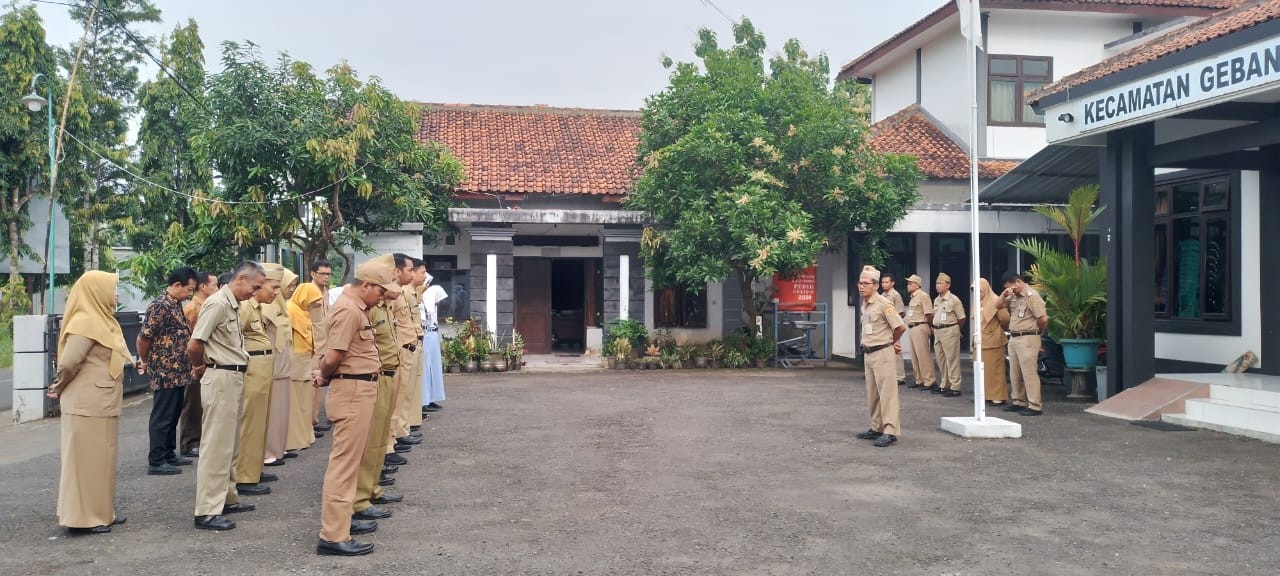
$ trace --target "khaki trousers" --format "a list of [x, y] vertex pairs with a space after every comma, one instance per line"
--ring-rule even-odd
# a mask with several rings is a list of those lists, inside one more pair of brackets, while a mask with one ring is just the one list
[[114, 499], [116, 488], [118, 448], [118, 417], [92, 417], [62, 414], [60, 418], [61, 436], [61, 470], [56, 510], [59, 525], [70, 528], [89, 528], [111, 525], [115, 519]]
[[325, 405], [326, 413], [333, 424], [332, 437], [332, 446], [322, 488], [321, 527], [319, 538], [332, 542], [344, 542], [350, 540], [350, 524], [356, 492], [358, 474], [371, 430], [378, 389], [378, 385], [373, 382], [349, 380], [333, 380], [330, 384]]
[[910, 343], [912, 351], [912, 359], [913, 377], [916, 383], [928, 387], [935, 385], [936, 377], [931, 350], [930, 339], [933, 329], [926, 323], [920, 323], [910, 327], [909, 331]]
[[945, 390], [960, 390], [961, 382], [960, 359], [960, 341], [961, 333], [959, 325], [947, 328], [934, 330], [934, 348], [939, 368], [938, 385]]
[[1006, 372], [1005, 348], [987, 348], [982, 350], [982, 358], [984, 365], [984, 394], [986, 400], [995, 401], [1006, 401], [1008, 397], [1008, 392]]
[[[419, 378], [416, 387], [414, 381], [414, 370], [412, 364], [415, 353], [402, 347], [399, 351], [399, 368], [396, 375], [398, 391], [394, 404], [393, 431], [395, 437], [404, 437], [410, 435], [410, 426], [420, 424], [421, 410], [421, 403], [413, 401], [417, 389], [417, 397], [420, 398], [421, 383]], [[418, 417], [415, 424], [415, 412]]]
[[312, 409], [314, 401], [315, 389], [311, 380], [307, 377], [310, 373], [310, 369], [295, 369], [299, 366], [308, 366], [309, 355], [295, 353], [291, 360], [294, 368], [289, 390], [290, 399], [286, 450], [298, 450], [310, 447], [315, 441], [312, 418]]
[[410, 379], [415, 387], [410, 399], [408, 411], [411, 425], [419, 426], [423, 423], [422, 408], [427, 403], [423, 402], [424, 396], [423, 379], [425, 350], [421, 341], [416, 350], [410, 354], [410, 364], [413, 373]]
[[237, 483], [254, 484], [260, 482], [266, 445], [266, 439], [272, 382], [273, 364], [271, 355], [251, 356], [244, 378], [243, 409], [239, 430], [240, 441], [235, 464], [235, 478]]
[[1036, 410], [1042, 410], [1041, 382], [1037, 370], [1038, 355], [1041, 343], [1040, 335], [1029, 335], [1011, 338], [1008, 344], [1010, 367], [1010, 374], [1012, 403], [1019, 406], [1026, 406]]
[[199, 459], [197, 465], [195, 516], [220, 515], [224, 505], [238, 503], [233, 467], [239, 440], [238, 426], [243, 410], [244, 374], [210, 368], [205, 371], [200, 383], [203, 408]]
[[377, 385], [377, 392], [371, 430], [366, 445], [358, 476], [357, 487], [353, 511], [361, 512], [372, 506], [371, 499], [380, 495], [378, 483], [386, 452], [388, 431], [390, 427], [395, 377], [380, 375]]
[[184, 453], [194, 448], [198, 448], [200, 440], [201, 422], [203, 408], [201, 402], [199, 382], [194, 377], [184, 388], [184, 403], [180, 417], [178, 449], [180, 453]]
[[864, 374], [872, 429], [885, 434], [899, 435], [899, 408], [898, 389], [895, 378], [896, 374], [893, 364], [898, 357], [891, 347], [872, 352], [864, 355]]
[[[319, 424], [321, 411], [324, 405], [327, 387], [322, 388], [313, 388], [312, 403], [311, 422], [313, 427]], [[320, 355], [318, 354], [312, 357], [310, 365], [313, 371], [318, 368]]]
[[289, 427], [289, 419], [291, 388], [291, 382], [289, 378], [274, 378], [271, 385], [268, 421], [264, 459], [283, 459], [287, 443]]

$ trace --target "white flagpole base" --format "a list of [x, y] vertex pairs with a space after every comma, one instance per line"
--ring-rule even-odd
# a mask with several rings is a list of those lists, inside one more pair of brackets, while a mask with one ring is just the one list
[[1020, 423], [1004, 420], [999, 418], [989, 417], [979, 420], [973, 417], [942, 417], [940, 426], [945, 431], [966, 438], [1022, 438], [1022, 429]]

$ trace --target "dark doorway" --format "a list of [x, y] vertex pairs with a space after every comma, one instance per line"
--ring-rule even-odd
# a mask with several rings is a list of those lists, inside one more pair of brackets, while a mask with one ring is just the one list
[[585, 351], [587, 316], [587, 306], [588, 280], [585, 261], [580, 260], [557, 260], [551, 262], [551, 347], [553, 351], [580, 352]]

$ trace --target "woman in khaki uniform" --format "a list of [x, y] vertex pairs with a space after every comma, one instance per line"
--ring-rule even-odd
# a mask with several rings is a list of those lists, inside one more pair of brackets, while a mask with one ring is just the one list
[[997, 307], [998, 298], [993, 292], [988, 281], [980, 277], [979, 281], [981, 301], [980, 320], [982, 347], [981, 353], [984, 366], [984, 393], [988, 406], [1003, 406], [1008, 399], [1008, 390], [1006, 376], [1005, 346], [1007, 342], [1005, 331], [1009, 322], [1008, 311]]
[[75, 533], [105, 533], [111, 531], [111, 526], [125, 523], [124, 517], [116, 515], [114, 507], [118, 450], [118, 418], [121, 413], [123, 389], [122, 380], [124, 367], [132, 358], [115, 315], [117, 274], [89, 270], [71, 288], [59, 337], [57, 374], [47, 396], [61, 399], [61, 470], [57, 508], [59, 523]]
[[263, 308], [265, 318], [271, 323], [275, 330], [273, 338], [273, 377], [268, 419], [267, 443], [264, 464], [273, 466], [282, 465], [286, 454], [290, 412], [292, 339], [293, 335], [287, 303], [296, 286], [297, 275], [287, 269], [282, 269], [281, 289], [275, 301]]
[[323, 296], [319, 288], [311, 281], [298, 286], [289, 300], [288, 307], [292, 337], [289, 431], [286, 446], [287, 450], [298, 450], [310, 447], [315, 441], [312, 410], [315, 392], [311, 371], [313, 348], [313, 336], [310, 310], [320, 305]]

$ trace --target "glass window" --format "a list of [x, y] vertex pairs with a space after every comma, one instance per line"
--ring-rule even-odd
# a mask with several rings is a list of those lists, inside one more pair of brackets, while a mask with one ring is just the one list
[[988, 97], [988, 114], [989, 124], [1000, 125], [1044, 126], [1044, 117], [1036, 113], [1026, 102], [1026, 96], [1052, 82], [1052, 58], [1043, 57], [994, 55], [988, 59], [989, 90]]
[[1176, 186], [1173, 188], [1174, 212], [1178, 214], [1197, 211], [1200, 206], [1201, 183], [1191, 183]]
[[1168, 249], [1167, 243], [1168, 239], [1168, 224], [1156, 224], [1155, 229], [1155, 283], [1154, 290], [1155, 312], [1160, 315], [1168, 312], [1168, 297], [1169, 293], [1168, 278], [1168, 269], [1166, 257]]
[[1230, 321], [1231, 311], [1230, 293], [1235, 271], [1230, 268], [1234, 237], [1231, 228], [1231, 181], [1218, 176], [1198, 180], [1178, 182], [1155, 189], [1156, 200], [1155, 239], [1155, 312], [1157, 316], [1185, 320]]
[[1006, 75], [1017, 75], [1018, 71], [1018, 62], [1016, 57], [992, 57], [990, 61], [990, 70], [991, 74]]
[[1205, 184], [1203, 205], [1207, 208], [1227, 207], [1230, 188], [1228, 181], [1216, 181]]
[[661, 328], [707, 328], [707, 302], [705, 289], [694, 292], [688, 290], [686, 286], [677, 286], [657, 290], [654, 295], [655, 307], [655, 326]]

